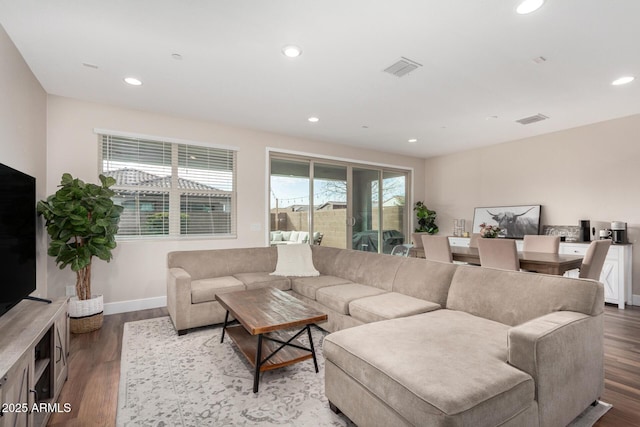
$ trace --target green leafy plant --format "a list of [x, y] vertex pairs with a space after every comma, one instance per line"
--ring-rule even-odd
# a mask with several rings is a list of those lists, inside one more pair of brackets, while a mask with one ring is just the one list
[[418, 221], [418, 226], [415, 230], [415, 232], [426, 232], [430, 234], [436, 234], [439, 230], [438, 226], [435, 223], [436, 215], [436, 211], [428, 209], [426, 205], [423, 202], [419, 201], [415, 203], [413, 210], [417, 213], [416, 214]]
[[79, 300], [91, 299], [91, 265], [93, 256], [108, 262], [112, 259], [112, 251], [116, 246], [115, 236], [118, 230], [118, 224], [123, 207], [114, 204], [112, 199], [114, 192], [109, 188], [116, 183], [115, 178], [99, 175], [101, 185], [86, 183], [65, 173], [62, 178], [59, 190], [48, 198], [37, 203], [37, 211], [46, 221], [45, 226], [51, 239], [47, 254], [55, 258], [56, 263], [61, 270], [68, 266], [77, 274], [76, 291]]

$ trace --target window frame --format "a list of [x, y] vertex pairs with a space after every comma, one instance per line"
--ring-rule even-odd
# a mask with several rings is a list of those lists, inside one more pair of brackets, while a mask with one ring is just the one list
[[[188, 240], [237, 239], [237, 207], [238, 147], [234, 146], [149, 135], [102, 129], [95, 128], [93, 132], [97, 135], [98, 157], [98, 170], [100, 174], [104, 173], [103, 166], [103, 137], [111, 137], [170, 144], [172, 153], [170, 163], [171, 173], [170, 178], [171, 188], [158, 188], [158, 193], [166, 194], [168, 199], [167, 203], [169, 207], [169, 229], [167, 234], [117, 234], [116, 239], [120, 241], [167, 240]], [[232, 160], [231, 179], [231, 190], [197, 190], [195, 195], [193, 190], [177, 188], [179, 162], [177, 154], [179, 150], [179, 146], [195, 147], [229, 151]], [[210, 196], [222, 192], [230, 196], [230, 204], [229, 233], [199, 234], [181, 234], [181, 212], [182, 196]], [[115, 190], [136, 191], [141, 187], [123, 185], [111, 187]]]

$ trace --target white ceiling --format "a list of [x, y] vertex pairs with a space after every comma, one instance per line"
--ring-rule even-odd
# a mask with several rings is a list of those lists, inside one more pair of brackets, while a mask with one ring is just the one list
[[[515, 15], [518, 0], [225, 0], [81, 0], [0, 0], [0, 21], [47, 92], [56, 95], [224, 123], [300, 137], [422, 157], [450, 153], [640, 113], [640, 0], [548, 0], [542, 8], [529, 15]], [[424, 66], [399, 79], [381, 71], [404, 56]], [[293, 43], [304, 49], [301, 57], [291, 60], [281, 54], [282, 46]], [[516, 120], [540, 113], [551, 119], [528, 125], [517, 124]], [[626, 86], [612, 86], [610, 82], [621, 75], [635, 75], [637, 80]], [[133, 75], [145, 82], [140, 88], [123, 84], [123, 77]], [[316, 115], [321, 121], [309, 124], [307, 117]], [[532, 60], [541, 56], [548, 59], [540, 65]], [[174, 53], [182, 55], [182, 61], [171, 58]]]

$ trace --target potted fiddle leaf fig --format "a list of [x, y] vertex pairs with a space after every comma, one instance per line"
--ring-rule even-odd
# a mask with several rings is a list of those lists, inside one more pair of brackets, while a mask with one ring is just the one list
[[91, 290], [91, 269], [94, 256], [108, 262], [112, 259], [112, 251], [116, 246], [115, 236], [118, 230], [118, 224], [123, 207], [114, 204], [112, 198], [115, 193], [109, 188], [116, 183], [115, 178], [99, 175], [101, 184], [86, 183], [66, 173], [62, 177], [60, 188], [46, 199], [38, 202], [36, 211], [45, 218], [45, 226], [50, 237], [48, 255], [55, 257], [56, 264], [62, 269], [68, 266], [76, 273], [76, 297], [72, 297], [69, 302], [70, 328], [72, 333], [83, 333], [98, 329], [102, 326], [103, 316], [103, 302], [102, 295], [93, 296]]

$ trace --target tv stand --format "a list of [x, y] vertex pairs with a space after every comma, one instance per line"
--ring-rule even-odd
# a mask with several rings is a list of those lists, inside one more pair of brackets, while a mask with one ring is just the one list
[[60, 298], [44, 306], [38, 300], [24, 299], [0, 318], [0, 427], [11, 426], [45, 426], [52, 412], [67, 411], [73, 409], [63, 403], [55, 404], [68, 374], [69, 334], [66, 298]]
[[48, 299], [41, 298], [39, 297], [27, 296], [23, 299], [34, 301], [43, 302], [50, 304], [52, 303], [52, 300]]

